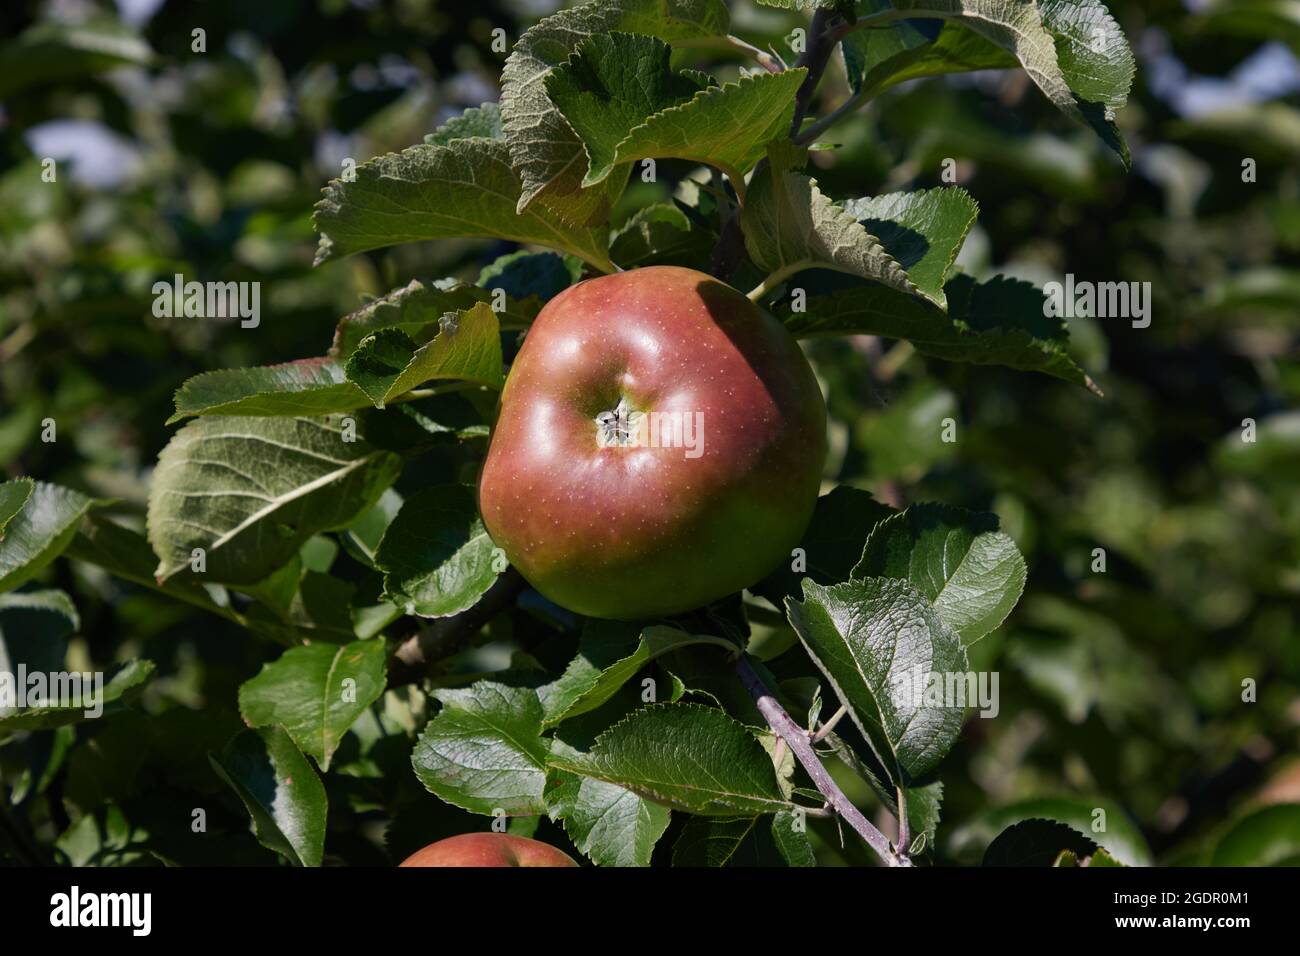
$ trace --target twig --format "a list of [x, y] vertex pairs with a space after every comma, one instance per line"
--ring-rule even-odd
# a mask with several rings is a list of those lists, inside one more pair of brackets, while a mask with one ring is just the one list
[[790, 135], [792, 139], [797, 137], [805, 115], [836, 45], [844, 34], [843, 23], [836, 14], [825, 8], [819, 8], [813, 16], [808, 35], [808, 45], [795, 63], [795, 68], [803, 67], [808, 70], [808, 75], [796, 93]]
[[[820, 9], [814, 14], [810, 27], [808, 45], [794, 64], [794, 68], [806, 68], [809, 72], [796, 94], [794, 114], [792, 118], [791, 137], [796, 135], [836, 45], [851, 27], [838, 16], [824, 9]], [[737, 215], [724, 223], [710, 257], [708, 272], [725, 282], [729, 282], [745, 256], [744, 238]], [[756, 164], [751, 174], [751, 183], [768, 164], [765, 157]]]
[[906, 793], [900, 785], [896, 790], [896, 796], [898, 811], [898, 832], [897, 851], [899, 855], [906, 857], [909, 852], [911, 840], [906, 799]]
[[842, 705], [828, 721], [824, 722], [818, 730], [810, 736], [810, 743], [815, 744], [819, 742], [832, 732], [837, 724], [847, 714], [847, 707]]
[[741, 681], [754, 698], [758, 709], [775, 733], [784, 739], [819, 791], [827, 800], [829, 804], [864, 840], [887, 866], [912, 866], [906, 857], [895, 852], [882, 832], [869, 822], [837, 786], [814, 752], [807, 732], [796, 723], [774, 697], [747, 659], [743, 656], [736, 662], [735, 669]]
[[686, 38], [675, 41], [672, 46], [681, 49], [730, 49], [752, 58], [763, 68], [771, 73], [781, 72], [785, 67], [774, 55], [755, 46], [733, 35], [722, 37], [708, 37]]
[[[847, 116], [852, 114], [880, 93], [884, 87], [880, 84], [873, 84], [859, 90], [830, 112], [801, 132], [796, 124], [791, 134], [795, 144], [804, 145], [814, 141], [828, 129]], [[832, 27], [830, 45], [831, 50], [848, 35], [860, 29], [888, 29], [900, 19], [921, 18], [946, 18], [941, 12], [887, 9], [857, 20], [851, 24], [841, 22]]]
[[35, 326], [32, 322], [28, 321], [23, 323], [11, 334], [0, 343], [0, 365], [15, 357], [21, 351], [35, 338], [36, 332]]
[[389, 663], [389, 686], [394, 687], [418, 682], [425, 676], [431, 664], [454, 653], [496, 615], [507, 608], [526, 587], [526, 582], [512, 566], [504, 572], [474, 606], [456, 615], [435, 621], [402, 643], [394, 653]]
[[883, 382], [889, 382], [895, 377], [901, 368], [915, 353], [915, 348], [911, 342], [905, 340], [899, 342], [881, 357], [876, 367], [876, 377]]
[[794, 136], [794, 143], [802, 145], [815, 141], [828, 129], [847, 116], [855, 112], [873, 98], [880, 92], [881, 87], [877, 85], [864, 87], [849, 97], [836, 108], [812, 124], [806, 129]]

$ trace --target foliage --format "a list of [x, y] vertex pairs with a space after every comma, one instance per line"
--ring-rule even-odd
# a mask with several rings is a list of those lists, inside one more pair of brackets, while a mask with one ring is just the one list
[[[1275, 35], [1300, 51], [1300, 28], [1282, 12], [1093, 0], [760, 0], [594, 0], [524, 24], [493, 2], [463, 23], [431, 1], [372, 8], [320, 0], [316, 5], [213, 8], [199, 52], [184, 14], [170, 3], [138, 29], [116, 20], [108, 3], [81, 23], [5, 9], [0, 220], [0, 672], [102, 672], [103, 715], [64, 703], [0, 707], [0, 859], [31, 863], [385, 863], [451, 833], [507, 825], [600, 865], [978, 864], [1001, 865], [1293, 864], [1300, 853], [1295, 768], [1276, 758], [1295, 744], [1300, 547], [1297, 307], [1300, 296], [1295, 107], [1285, 98], [1202, 111], [1179, 106], [1158, 70], [1222, 75]], [[772, 311], [802, 343], [828, 398], [832, 451], [815, 517], [794, 560], [742, 594], [671, 620], [618, 623], [583, 619], [542, 599], [502, 562], [477, 513], [473, 485], [519, 340], [545, 303], [582, 278], [655, 263], [708, 268]], [[1045, 288], [1066, 278], [1149, 283], [1150, 323], [1045, 310]], [[156, 286], [174, 279], [258, 285], [261, 322], [160, 311]], [[77, 115], [127, 157], [110, 182], [58, 153], [47, 120]], [[887, 824], [884, 852], [825, 811], [832, 790]], [[993, 700], [926, 697], [926, 674], [993, 680]], [[1126, 35], [1169, 48], [1136, 62]], [[748, 668], [770, 695], [756, 700], [738, 674]], [[772, 706], [792, 719], [799, 746], [771, 719]]]

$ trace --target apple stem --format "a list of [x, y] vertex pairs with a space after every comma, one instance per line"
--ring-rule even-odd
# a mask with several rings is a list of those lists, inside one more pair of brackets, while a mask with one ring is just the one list
[[887, 866], [912, 866], [905, 855], [896, 853], [883, 833], [867, 820], [838, 787], [814, 751], [807, 731], [797, 724], [775, 698], [746, 657], [741, 656], [734, 667], [741, 681], [754, 698], [757, 707], [774, 732], [785, 741], [827, 802], [864, 840]]

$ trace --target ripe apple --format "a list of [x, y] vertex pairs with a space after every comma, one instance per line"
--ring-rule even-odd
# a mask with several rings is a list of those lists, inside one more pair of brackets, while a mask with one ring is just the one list
[[504, 833], [488, 832], [475, 832], [462, 834], [437, 841], [417, 851], [400, 864], [401, 867], [577, 867], [577, 863], [561, 850], [540, 841]]
[[790, 557], [812, 517], [826, 451], [826, 410], [819, 386], [798, 345], [780, 323], [734, 289], [699, 271], [667, 266], [650, 267], [587, 280], [569, 288], [549, 302], [531, 326], [509, 374], [479, 484], [480, 513], [493, 540], [536, 590], [559, 605], [588, 616], [618, 619], [652, 618], [684, 612], [750, 586]]

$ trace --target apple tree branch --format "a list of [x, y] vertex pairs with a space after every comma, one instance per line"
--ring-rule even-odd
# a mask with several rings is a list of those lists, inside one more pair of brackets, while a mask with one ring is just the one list
[[741, 681], [754, 698], [757, 707], [772, 729], [785, 742], [829, 804], [863, 839], [888, 867], [912, 866], [905, 855], [895, 851], [884, 834], [871, 823], [846, 796], [834, 781], [814, 751], [809, 733], [795, 722], [776, 699], [746, 658], [741, 656], [734, 667]]

